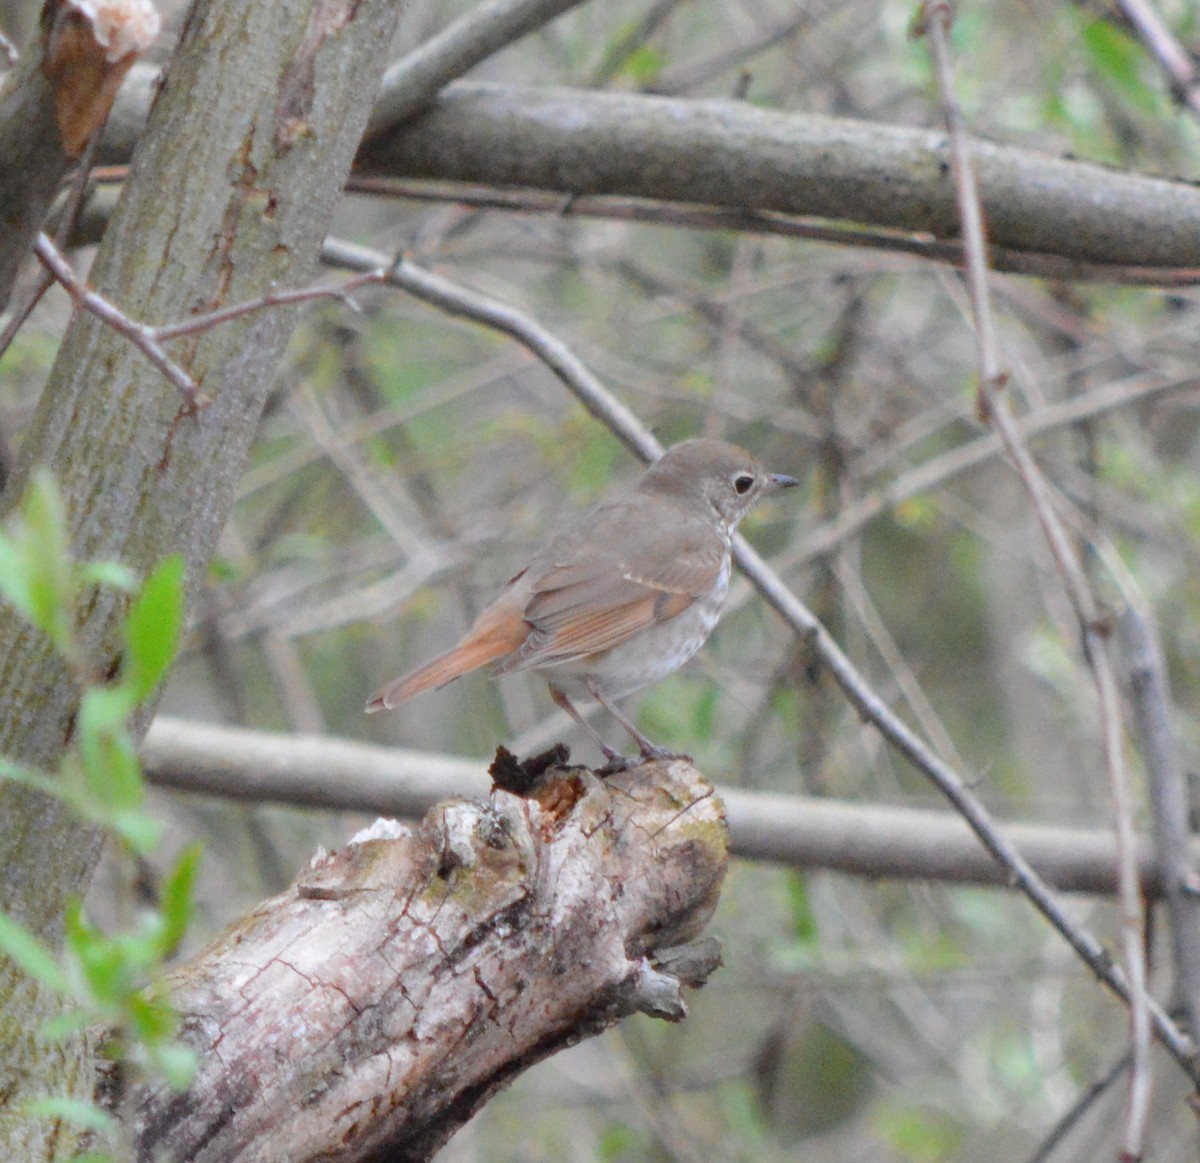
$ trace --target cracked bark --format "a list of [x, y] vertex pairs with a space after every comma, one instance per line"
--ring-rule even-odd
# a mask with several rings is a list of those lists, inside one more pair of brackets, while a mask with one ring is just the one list
[[700, 956], [654, 955], [693, 940], [712, 914], [728, 857], [724, 809], [712, 788], [686, 761], [654, 762], [602, 780], [581, 768], [552, 768], [526, 797], [496, 789], [486, 801], [452, 800], [435, 806], [415, 830], [383, 820], [336, 853], [319, 855], [287, 891], [257, 908], [175, 974], [171, 994], [184, 1016], [185, 1037], [200, 1053], [200, 1068], [189, 1092], [177, 1096], [159, 1086], [128, 1095], [140, 1157], [247, 1163], [252, 1160], [418, 1160], [428, 1158], [488, 1097], [528, 1066], [638, 1010], [676, 1021], [685, 1014], [679, 983], [700, 984], [718, 963], [711, 947], [698, 946]]

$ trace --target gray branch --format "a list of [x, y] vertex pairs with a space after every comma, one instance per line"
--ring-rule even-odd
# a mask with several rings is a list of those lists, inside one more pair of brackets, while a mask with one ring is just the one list
[[[761, 213], [771, 212], [858, 223], [950, 240], [957, 238], [955, 199], [942, 132], [766, 110], [729, 101], [695, 101], [654, 96], [455, 82], [447, 86], [426, 115], [373, 137], [358, 157], [361, 173], [539, 189], [568, 197], [613, 195]], [[1097, 267], [1134, 268], [1149, 280], [1154, 269], [1200, 273], [1200, 190], [1193, 185], [979, 141], [972, 143], [996, 265], [1006, 257], [1045, 256], [1058, 260], [1057, 275], [1069, 278], [1072, 262], [1093, 278]], [[128, 161], [153, 90], [152, 74], [136, 68], [118, 100], [102, 145], [102, 161]]]
[[1156, 629], [1150, 616], [1130, 606], [1124, 611], [1119, 622], [1120, 642], [1125, 660], [1133, 710], [1150, 792], [1159, 877], [1166, 900], [1176, 971], [1176, 984], [1193, 1036], [1200, 1030], [1200, 883], [1197, 876], [1197, 854], [1192, 846], [1186, 779], [1171, 718], [1170, 689]]
[[372, 113], [367, 133], [404, 123], [430, 105], [441, 88], [505, 46], [535, 30], [582, 2], [578, 0], [484, 0], [475, 7], [388, 68], [380, 87], [380, 94]]
[[[959, 224], [944, 132], [779, 112], [727, 101], [699, 101], [630, 94], [460, 83], [446, 87], [429, 114], [370, 142], [357, 163], [364, 172], [530, 187], [573, 195], [621, 195], [831, 218], [956, 238]], [[1200, 191], [1193, 186], [975, 140], [972, 144], [991, 241], [997, 247], [1057, 256], [1085, 263], [1200, 268]]]
[[[485, 795], [489, 786], [483, 762], [328, 737], [287, 735], [197, 723], [160, 715], [143, 743], [142, 758], [150, 782], [180, 791], [250, 801], [371, 812], [415, 820], [447, 795]], [[851, 803], [823, 798], [754, 792], [721, 786], [719, 793], [726, 805], [733, 855], [803, 868], [832, 870], [860, 876], [995, 885], [1008, 885], [1008, 872], [983, 848], [958, 815], [938, 810]], [[1115, 892], [1115, 838], [1109, 829], [1004, 822], [1003, 832], [1032, 865], [1059, 890], [1106, 894]], [[1148, 892], [1158, 893], [1161, 885], [1155, 853], [1147, 840], [1140, 847], [1140, 869]]]

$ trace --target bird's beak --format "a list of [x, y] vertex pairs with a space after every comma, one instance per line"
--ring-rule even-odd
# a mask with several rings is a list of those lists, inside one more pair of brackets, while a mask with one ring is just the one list
[[786, 488], [798, 485], [800, 483], [796, 478], [783, 474], [769, 474], [768, 483], [765, 491], [771, 493]]

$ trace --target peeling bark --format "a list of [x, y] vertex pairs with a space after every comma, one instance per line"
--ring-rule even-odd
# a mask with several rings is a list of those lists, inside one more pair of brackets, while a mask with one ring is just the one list
[[415, 829], [382, 820], [336, 853], [319, 855], [287, 891], [256, 909], [180, 970], [172, 982], [173, 999], [184, 1015], [186, 1038], [200, 1054], [200, 1068], [189, 1092], [177, 1096], [159, 1086], [133, 1095], [139, 1156], [240, 1163], [251, 1160], [412, 1160], [428, 1158], [496, 1090], [534, 1063], [638, 1010], [676, 1021], [686, 1015], [679, 984], [701, 984], [719, 961], [710, 947], [693, 956], [653, 956], [695, 938], [714, 910], [728, 857], [724, 809], [712, 788], [686, 761], [652, 763], [602, 779], [581, 768], [554, 768], [524, 797], [497, 788], [486, 801], [453, 800], [437, 805]]

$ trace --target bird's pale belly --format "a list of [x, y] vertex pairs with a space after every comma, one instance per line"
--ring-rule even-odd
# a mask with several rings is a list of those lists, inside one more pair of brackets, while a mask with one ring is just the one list
[[703, 646], [716, 624], [729, 587], [730, 561], [727, 557], [711, 591], [678, 616], [660, 624], [640, 631], [629, 640], [606, 652], [539, 668], [538, 673], [572, 700], [590, 695], [589, 686], [594, 686], [610, 699], [618, 699], [659, 681], [680, 668]]

